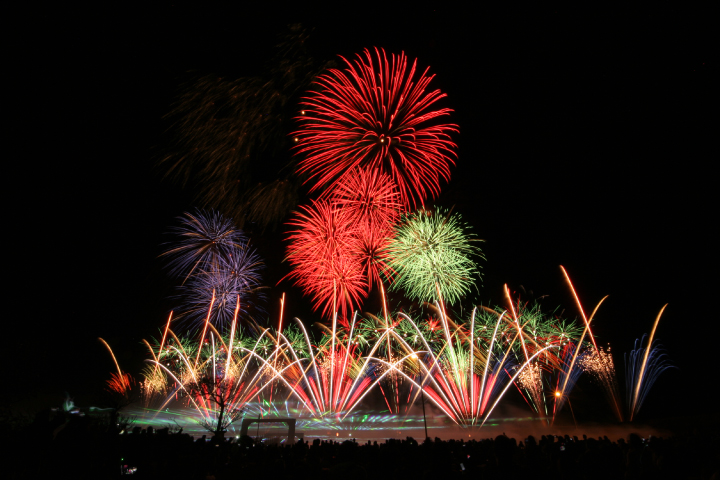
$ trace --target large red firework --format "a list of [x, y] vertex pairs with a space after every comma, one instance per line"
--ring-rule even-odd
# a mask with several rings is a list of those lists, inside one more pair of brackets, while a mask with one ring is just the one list
[[441, 179], [448, 181], [450, 176], [450, 165], [454, 163], [456, 145], [452, 141], [450, 134], [458, 131], [457, 125], [442, 123], [441, 118], [451, 113], [449, 108], [433, 109], [436, 102], [446, 96], [438, 90], [426, 91], [433, 76], [427, 76], [427, 69], [416, 79], [416, 60], [408, 70], [406, 54], [392, 55], [390, 62], [384, 50], [375, 48], [375, 57], [367, 50], [353, 62], [342, 57], [346, 64], [344, 71], [333, 69], [316, 80], [317, 89], [302, 100], [301, 127], [294, 134], [297, 144], [296, 153], [304, 156], [299, 165], [299, 172], [308, 174], [314, 183], [312, 190], [332, 191], [336, 185], [344, 183], [356, 168], [379, 168], [391, 176], [398, 187], [402, 203], [409, 208], [423, 203], [428, 196], [435, 198], [439, 192]]
[[358, 256], [368, 280], [368, 290], [380, 282], [380, 271], [388, 275], [387, 254], [385, 252], [394, 231], [394, 224], [398, 221], [403, 208], [396, 186], [389, 176], [378, 169], [374, 168], [365, 170], [355, 170], [345, 181], [338, 183], [332, 194], [331, 203], [338, 209], [342, 211], [344, 220], [357, 227], [358, 241], [355, 245], [354, 254]]
[[308, 294], [312, 297], [315, 309], [322, 309], [322, 315], [332, 315], [336, 310], [343, 319], [348, 318], [354, 308], [366, 295], [364, 289], [366, 282], [359, 257], [353, 253], [359, 249], [359, 239], [357, 226], [347, 220], [340, 211], [325, 201], [317, 201], [311, 207], [301, 206], [302, 210], [288, 224], [298, 228], [290, 232], [288, 254], [287, 260], [292, 264], [293, 270], [288, 276]]

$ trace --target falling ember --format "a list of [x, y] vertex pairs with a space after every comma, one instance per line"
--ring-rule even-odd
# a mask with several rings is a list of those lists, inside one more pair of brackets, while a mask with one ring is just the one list
[[615, 367], [610, 346], [606, 350], [601, 347], [597, 349], [592, 348], [584, 355], [579, 360], [579, 364], [582, 369], [590, 374], [592, 378], [596, 380], [603, 389], [606, 397], [611, 406], [618, 421], [622, 422], [623, 420], [619, 390], [619, 385], [617, 380]]
[[545, 398], [542, 381], [542, 372], [539, 362], [534, 362], [521, 371], [516, 382], [520, 388], [526, 392], [529, 402], [534, 410], [539, 413], [544, 413], [545, 405]]

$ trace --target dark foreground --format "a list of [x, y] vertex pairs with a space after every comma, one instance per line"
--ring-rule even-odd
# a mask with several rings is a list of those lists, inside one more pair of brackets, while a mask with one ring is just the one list
[[484, 479], [720, 479], [719, 443], [716, 435], [707, 432], [675, 434], [666, 438], [653, 437], [645, 439], [633, 434], [624, 439], [561, 437], [546, 436], [517, 439], [504, 436], [478, 441], [429, 440], [419, 443], [412, 438], [375, 443], [300, 442], [292, 446], [255, 444], [247, 437], [237, 440], [195, 440], [186, 434], [150, 429], [121, 434], [115, 429], [95, 424], [90, 419], [77, 418], [57, 425], [37, 422], [15, 433], [8, 446], [4, 447], [3, 478], [118, 478], [124, 471], [143, 478], [202, 479], [210, 478], [221, 479], [281, 478], [296, 479], [427, 479], [471, 478]]

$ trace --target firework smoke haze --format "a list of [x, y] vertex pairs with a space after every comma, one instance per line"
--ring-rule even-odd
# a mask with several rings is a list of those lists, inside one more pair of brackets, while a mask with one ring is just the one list
[[198, 193], [198, 199], [203, 205], [217, 209], [232, 217], [237, 225], [243, 226], [251, 221], [263, 229], [277, 225], [297, 203], [299, 180], [283, 171], [293, 159], [287, 154], [291, 141], [288, 135], [300, 92], [304, 91], [315, 76], [327, 66], [312, 59], [305, 47], [311, 32], [296, 24], [288, 27], [262, 71], [253, 76], [238, 76], [214, 73], [196, 76], [184, 84], [175, 104], [166, 117], [173, 122], [170, 129], [175, 140], [160, 163], [168, 176], [178, 179], [183, 185], [191, 184]]

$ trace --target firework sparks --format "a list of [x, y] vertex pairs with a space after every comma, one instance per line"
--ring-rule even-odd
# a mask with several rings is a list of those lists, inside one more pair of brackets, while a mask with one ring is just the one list
[[364, 290], [366, 281], [359, 258], [352, 253], [358, 250], [358, 237], [356, 227], [347, 222], [342, 211], [332, 207], [327, 201], [317, 201], [310, 207], [304, 207], [289, 224], [298, 228], [290, 233], [287, 260], [294, 267], [289, 276], [312, 297], [315, 309], [322, 310], [323, 315], [328, 316], [339, 311], [342, 318], [347, 320], [353, 308], [367, 294]]
[[214, 211], [198, 210], [194, 213], [185, 212], [184, 217], [180, 217], [180, 225], [173, 230], [180, 240], [162, 255], [170, 259], [171, 272], [188, 278], [197, 269], [211, 270], [221, 259], [227, 258], [234, 252], [241, 249], [247, 240], [243, 232], [236, 227], [231, 220]]
[[262, 260], [248, 244], [244, 244], [242, 248], [234, 249], [218, 259], [209, 269], [196, 271], [180, 289], [180, 294], [176, 297], [183, 300], [183, 309], [180, 316], [196, 323], [201, 322], [212, 304], [211, 322], [217, 326], [228, 326], [232, 319], [236, 308], [236, 302], [239, 298], [242, 313], [248, 313], [257, 310], [262, 311], [261, 302], [265, 299], [261, 289], [261, 277], [260, 273], [264, 267]]
[[[396, 341], [409, 353], [394, 363], [378, 358], [374, 359], [388, 367], [384, 375], [393, 372], [403, 376], [416, 387], [424, 392], [432, 402], [457, 424], [464, 427], [482, 425], [516, 378], [535, 358], [546, 350], [556, 346], [549, 346], [539, 350], [522, 365], [516, 369], [515, 375], [511, 378], [508, 371], [512, 369], [512, 341], [504, 354], [494, 355], [494, 350], [496, 335], [504, 315], [501, 315], [497, 322], [486, 351], [480, 349], [481, 342], [476, 340], [473, 333], [468, 337], [461, 327], [449, 321], [440, 308], [438, 308], [443, 335], [442, 340], [437, 346], [432, 347], [424, 336], [421, 328], [406, 315], [400, 314], [403, 319], [410, 324], [422, 342], [421, 350], [414, 350], [395, 329], [389, 329], [382, 335], [395, 334]], [[398, 367], [402, 362], [409, 362], [418, 373], [415, 380]], [[475, 311], [474, 309], [469, 331], [474, 332]]]
[[402, 208], [397, 190], [391, 178], [377, 169], [370, 170], [357, 170], [344, 181], [337, 184], [330, 201], [336, 209], [342, 211], [346, 222], [355, 227], [358, 240], [354, 254], [359, 257], [368, 280], [368, 290], [381, 283], [380, 272], [385, 272], [388, 277], [392, 275], [388, 263], [387, 247], [394, 233], [393, 226], [399, 219]]
[[390, 177], [378, 169], [360, 169], [355, 171], [343, 182], [339, 183], [332, 193], [331, 202], [344, 211], [347, 216], [347, 221], [353, 224], [361, 224], [364, 229], [388, 231], [399, 218], [403, 208], [395, 185]]
[[124, 373], [121, 369], [119, 364], [109, 344], [102, 338], [97, 339], [106, 347], [110, 354], [117, 369], [117, 373], [111, 373], [111, 377], [107, 382], [107, 390], [119, 396], [117, 400], [123, 403], [129, 403], [132, 388], [134, 387], [136, 383], [133, 377], [128, 373]]
[[540, 362], [534, 362], [526, 367], [519, 375], [516, 382], [518, 387], [526, 401], [539, 415], [546, 415], [545, 393], [543, 383], [543, 371]]
[[652, 342], [660, 319], [667, 304], [660, 311], [657, 316], [643, 354], [642, 347], [646, 336], [644, 335], [638, 347], [638, 340], [635, 341], [635, 347], [626, 357], [626, 377], [627, 397], [630, 422], [639, 411], [650, 389], [661, 373], [673, 366], [660, 346]]
[[117, 393], [121, 395], [127, 395], [132, 388], [135, 384], [135, 381], [131, 375], [125, 372], [121, 377], [117, 374], [113, 373], [111, 375], [111, 379], [107, 381], [108, 389], [113, 392]]
[[[567, 343], [560, 351], [561, 368], [557, 371], [558, 375], [555, 381], [555, 388], [553, 412], [552, 418], [554, 423], [556, 417], [564, 406], [566, 402], [569, 402], [569, 395], [583, 371], [582, 364], [583, 360], [586, 355], [585, 351], [578, 357], [576, 352], [582, 348], [582, 344]], [[570, 358], [578, 360], [574, 363]]]
[[392, 177], [399, 190], [403, 204], [408, 207], [423, 203], [424, 199], [437, 196], [441, 179], [447, 181], [450, 176], [450, 165], [454, 164], [456, 146], [449, 135], [458, 130], [456, 125], [441, 123], [441, 119], [451, 113], [449, 108], [432, 109], [445, 95], [438, 90], [427, 92], [432, 76], [427, 76], [427, 70], [416, 78], [416, 60], [408, 71], [406, 55], [392, 55], [390, 62], [384, 51], [375, 49], [375, 57], [367, 50], [353, 62], [343, 58], [346, 67], [344, 71], [334, 69], [316, 79], [316, 89], [303, 99], [299, 130], [294, 133], [297, 144], [297, 153], [304, 156], [299, 165], [298, 173], [309, 174], [314, 183], [312, 190], [324, 189], [331, 192], [337, 184], [345, 182], [356, 168], [380, 168]]
[[264, 299], [261, 284], [261, 271], [265, 266], [243, 233], [229, 219], [216, 212], [199, 210], [194, 213], [185, 213], [179, 226], [174, 231], [179, 238], [163, 255], [168, 258], [172, 272], [183, 276], [183, 281], [175, 298], [182, 300], [179, 317], [191, 323], [200, 324], [205, 317], [217, 326], [226, 326], [233, 317], [237, 298], [242, 306], [241, 313], [246, 314], [255, 310], [262, 312], [261, 304]]
[[[415, 351], [406, 347], [407, 343], [399, 343], [397, 339], [402, 338], [407, 342], [408, 333], [407, 322], [393, 320], [394, 317], [387, 317], [387, 312], [385, 307], [384, 315], [377, 316], [367, 313], [365, 318], [361, 321], [357, 329], [358, 334], [355, 338], [355, 342], [361, 345], [367, 345], [374, 344], [378, 345], [375, 355], [383, 359], [382, 363], [375, 362], [374, 375], [384, 379], [377, 384], [390, 412], [399, 413], [404, 405], [406, 412], [409, 406], [414, 384], [404, 381], [403, 372], [408, 373], [412, 376], [419, 373], [416, 361], [419, 357]], [[417, 335], [413, 339], [414, 348], [418, 346]], [[406, 362], [401, 359], [409, 354], [411, 359]], [[386, 340], [377, 344], [383, 336]]]
[[[288, 341], [284, 342], [294, 360], [293, 367], [286, 369], [287, 384], [291, 386], [291, 392], [304, 403], [311, 413], [317, 417], [332, 415], [338, 416], [350, 413], [364, 396], [377, 382], [373, 383], [370, 373], [372, 367], [368, 356], [364, 361], [360, 356], [359, 343], [355, 339], [356, 316], [354, 316], [347, 335], [337, 328], [337, 322], [333, 321], [332, 329], [328, 330], [328, 334], [320, 344], [314, 347], [307, 332], [301, 322], [298, 323], [303, 332], [304, 341], [310, 354], [305, 366], [301, 363], [301, 358], [294, 347]], [[371, 351], [375, 351], [378, 341]]]
[[580, 367], [591, 375], [600, 385], [603, 389], [608, 401], [613, 407], [613, 411], [619, 423], [623, 421], [618, 383], [611, 348], [608, 346], [606, 351], [602, 346], [597, 349], [592, 348], [582, 357], [579, 360]]
[[474, 278], [480, 275], [473, 257], [483, 258], [479, 248], [472, 243], [477, 240], [465, 232], [466, 227], [457, 216], [441, 210], [434, 212], [421, 210], [413, 214], [406, 216], [397, 228], [395, 237], [391, 242], [388, 251], [390, 259], [389, 266], [398, 273], [392, 289], [405, 291], [410, 298], [429, 302], [436, 299], [450, 303], [457, 301], [474, 286]]
[[282, 369], [273, 365], [272, 358], [282, 354], [276, 347], [269, 352], [263, 350], [266, 342], [275, 345], [275, 341], [262, 342], [270, 337], [266, 329], [254, 343], [244, 336], [234, 337], [238, 331], [232, 330], [233, 337], [223, 338], [212, 325], [208, 324], [209, 332], [207, 339], [204, 334], [197, 343], [187, 339], [181, 340], [169, 329], [170, 339], [157, 351], [150, 347], [153, 358], [147, 361], [152, 365], [145, 369], [142, 389], [148, 403], [153, 402], [157, 396], [169, 394], [162, 402], [161, 410], [174, 401], [193, 407], [200, 416], [202, 425], [210, 431], [217, 433], [225, 430], [242, 412], [245, 405], [264, 391], [275, 382], [283, 380]]

